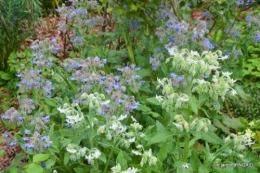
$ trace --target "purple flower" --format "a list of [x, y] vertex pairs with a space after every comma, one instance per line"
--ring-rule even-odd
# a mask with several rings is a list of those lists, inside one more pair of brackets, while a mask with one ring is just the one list
[[205, 18], [210, 19], [212, 19], [212, 15], [207, 12], [203, 12], [202, 14]]
[[53, 142], [49, 141], [45, 144], [44, 145], [45, 148], [49, 148], [52, 144], [52, 143]]
[[28, 137], [23, 137], [22, 140], [25, 141], [29, 141], [31, 139]]
[[176, 79], [179, 83], [183, 81], [183, 77], [182, 76], [178, 76]]
[[27, 135], [31, 134], [31, 131], [27, 129], [26, 130], [25, 128], [24, 133]]
[[5, 120], [10, 120], [10, 117], [8, 115], [4, 114], [3, 116], [2, 114], [2, 119]]
[[12, 147], [16, 146], [17, 142], [13, 141], [8, 144], [11, 148]]
[[178, 76], [174, 73], [172, 73], [170, 74], [171, 78], [176, 78]]
[[48, 123], [50, 120], [50, 115], [48, 115], [44, 117], [43, 120], [44, 123]]
[[41, 137], [41, 140], [44, 141], [49, 140], [49, 136], [45, 136]]
[[214, 49], [215, 47], [210, 41], [209, 39], [205, 39], [204, 42], [205, 47], [209, 49], [210, 50]]
[[245, 18], [246, 21], [249, 22], [250, 22], [251, 18], [251, 15], [247, 15]]
[[34, 148], [34, 144], [30, 143], [26, 143], [25, 142], [24, 147], [26, 150], [30, 150]]
[[257, 42], [260, 42], [260, 34], [252, 37], [254, 38]]
[[7, 139], [9, 136], [9, 134], [6, 130], [3, 135], [4, 139]]

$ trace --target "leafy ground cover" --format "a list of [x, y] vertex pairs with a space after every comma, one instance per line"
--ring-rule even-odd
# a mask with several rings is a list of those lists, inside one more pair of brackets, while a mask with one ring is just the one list
[[143, 1], [107, 1], [83, 1], [71, 0], [56, 9], [58, 15], [42, 19], [36, 29], [36, 33], [27, 38], [21, 50], [12, 52], [8, 58], [8, 68], [0, 73], [3, 86], [1, 97], [1, 124], [0, 167], [3, 171], [12, 173], [19, 172], [36, 173], [47, 172], [64, 172], [68, 173], [103, 172], [123, 173], [148, 172], [259, 172], [259, 146], [260, 136], [257, 98], [259, 98], [257, 91], [259, 44], [259, 7], [257, 1], [185, 1], [161, 1], [157, 0]]

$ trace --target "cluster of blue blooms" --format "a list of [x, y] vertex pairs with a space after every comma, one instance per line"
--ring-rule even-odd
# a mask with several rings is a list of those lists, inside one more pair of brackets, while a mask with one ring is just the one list
[[116, 111], [121, 110], [123, 114], [128, 114], [139, 106], [139, 102], [136, 102], [133, 96], [129, 96], [125, 93], [127, 88], [137, 93], [140, 87], [143, 82], [140, 76], [135, 73], [141, 69], [132, 65], [117, 69], [119, 73], [118, 75], [110, 74], [107, 75], [102, 69], [106, 63], [106, 59], [101, 59], [97, 57], [93, 58], [90, 57], [86, 59], [67, 59], [60, 65], [68, 70], [71, 74], [70, 80], [77, 83], [79, 85], [78, 90], [79, 93], [76, 97], [76, 103], [77, 101], [83, 93], [90, 93], [95, 92], [106, 93], [107, 95], [113, 102], [109, 104], [102, 105], [100, 115], [108, 117], [112, 115]]
[[22, 146], [26, 149], [24, 150], [31, 150], [39, 152], [43, 152], [52, 145], [52, 141], [48, 138], [50, 137], [45, 135], [44, 136], [40, 135], [36, 130], [33, 134], [30, 130], [26, 129], [24, 131], [24, 137], [22, 137], [22, 141], [24, 141], [24, 145]]

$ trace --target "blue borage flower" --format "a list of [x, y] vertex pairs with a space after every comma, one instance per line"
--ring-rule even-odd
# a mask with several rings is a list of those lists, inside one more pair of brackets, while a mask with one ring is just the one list
[[126, 24], [130, 27], [129, 28], [133, 30], [138, 29], [139, 25], [139, 21], [137, 20], [131, 20]]
[[9, 136], [9, 132], [5, 131], [3, 135], [4, 139], [7, 139]]
[[260, 34], [256, 35], [252, 37], [258, 42], [260, 42]]
[[207, 19], [212, 19], [212, 15], [211, 14], [207, 12], [203, 12], [202, 14], [204, 18], [205, 17]]
[[250, 14], [246, 16], [245, 19], [246, 22], [250, 22], [251, 18], [251, 15]]

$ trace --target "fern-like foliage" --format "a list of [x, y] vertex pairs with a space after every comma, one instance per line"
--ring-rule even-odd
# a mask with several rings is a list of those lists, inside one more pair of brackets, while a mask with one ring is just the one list
[[30, 32], [30, 30], [34, 21], [41, 13], [41, 3], [37, 0], [1, 0], [0, 3], [0, 61], [1, 61], [0, 65], [0, 69], [5, 69], [7, 66], [7, 59], [10, 54], [12, 51], [16, 51], [21, 45], [21, 44], [26, 37]]

